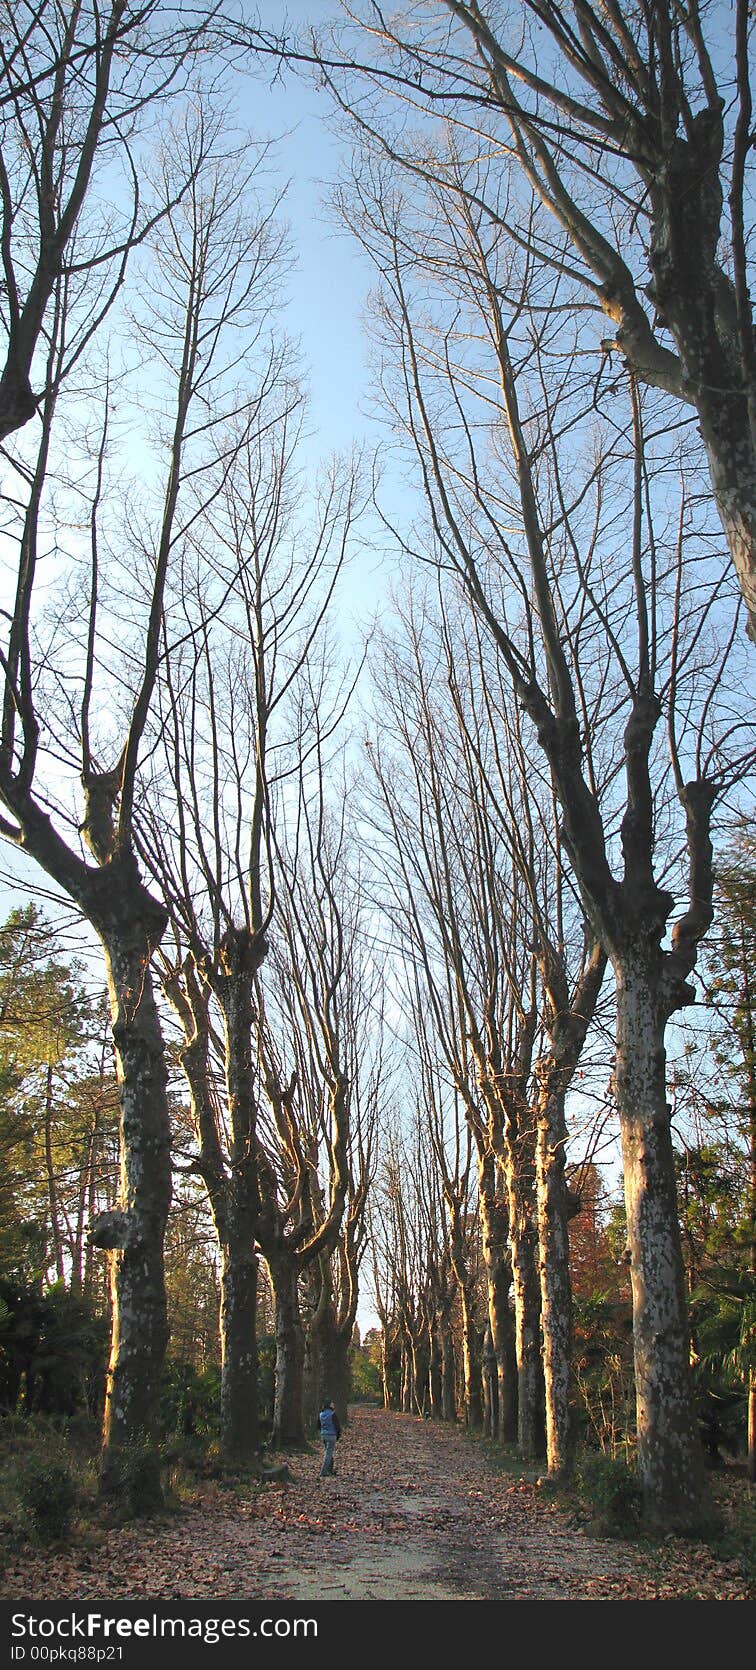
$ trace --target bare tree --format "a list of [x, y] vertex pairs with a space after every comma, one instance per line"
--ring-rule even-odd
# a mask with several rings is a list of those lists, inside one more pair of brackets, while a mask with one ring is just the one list
[[[319, 1406], [325, 1395], [339, 1400], [341, 1418], [346, 1418], [346, 1373], [329, 1333], [329, 1291], [331, 1262], [335, 1257], [345, 1281], [341, 1334], [350, 1345], [358, 1295], [357, 1274], [364, 1244], [366, 1206], [384, 1069], [376, 964], [367, 941], [362, 884], [347, 830], [347, 790], [340, 806], [325, 781], [334, 777], [334, 765], [315, 749], [315, 783], [303, 781], [293, 832], [277, 837], [276, 935], [279, 945], [260, 983], [258, 1036], [262, 1078], [273, 1122], [267, 1135], [259, 1234], [276, 1298], [276, 1394], [273, 1437], [282, 1444], [304, 1440], [303, 1416], [312, 1414], [312, 1393]], [[317, 1338], [309, 1340], [309, 1358], [318, 1364], [311, 1376], [309, 1407], [305, 1409], [304, 1350], [300, 1290], [318, 1294], [311, 1307]]]
[[[175, 586], [166, 598], [155, 779], [139, 815], [139, 850], [169, 904], [175, 951], [164, 962], [164, 987], [183, 1028], [182, 1058], [190, 1088], [200, 1152], [198, 1163], [207, 1183], [221, 1251], [221, 1428], [224, 1456], [253, 1463], [258, 1448], [256, 1318], [261, 1202], [260, 1102], [266, 1083], [255, 982], [267, 953], [276, 895], [273, 855], [275, 840], [271, 795], [285, 796], [319, 734], [337, 722], [346, 697], [334, 672], [325, 623], [358, 508], [355, 467], [329, 466], [308, 498], [298, 471], [305, 399], [289, 369], [289, 346], [282, 340], [267, 343], [258, 385], [232, 417], [233, 455], [219, 452], [212, 501], [198, 503]], [[219, 1040], [222, 1072], [218, 1081], [213, 1043]]]
[[519, 713], [478, 630], [473, 635], [474, 652], [459, 633], [453, 634], [446, 616], [443, 635], [446, 675], [463, 747], [473, 769], [469, 773], [470, 791], [480, 804], [479, 819], [498, 831], [528, 899], [527, 932], [532, 933], [540, 981], [537, 1042], [528, 1092], [536, 1131], [535, 1163], [548, 1469], [552, 1477], [565, 1476], [572, 1470], [576, 1434], [572, 1403], [572, 1315], [568, 1223], [580, 1204], [567, 1185], [568, 1129], [565, 1104], [595, 1015], [607, 961], [606, 952], [572, 897], [561, 853], [558, 813], [551, 784], [540, 792], [525, 749]]
[[615, 353], [640, 383], [665, 391], [694, 414], [704, 445], [714, 495], [746, 607], [749, 635], [756, 636], [756, 352], [751, 294], [752, 106], [750, 0], [700, 5], [699, 0], [611, 0], [606, 4], [551, 0], [420, 0], [406, 13], [389, 12], [374, 0], [344, 7], [347, 21], [307, 38], [249, 39], [254, 50], [317, 66], [316, 73], [350, 121], [408, 171], [443, 186], [450, 170], [434, 143], [442, 123], [459, 153], [479, 168], [473, 191], [487, 238], [501, 234], [537, 251], [556, 279], [552, 306], [586, 308], [607, 318], [612, 334], [592, 345], [609, 377]]
[[327, 788], [335, 767], [328, 763], [319, 738], [314, 758], [316, 781], [305, 794], [293, 829], [280, 847], [280, 923], [286, 950], [286, 977], [294, 1036], [299, 1038], [296, 1069], [304, 1102], [309, 1104], [304, 1147], [310, 1228], [299, 1257], [307, 1322], [304, 1397], [305, 1418], [310, 1421], [326, 1396], [334, 1400], [342, 1420], [346, 1418], [348, 1395], [348, 1354], [357, 1312], [359, 1271], [365, 1247], [367, 1194], [372, 1179], [376, 1124], [386, 1084], [378, 969], [368, 937], [361, 866], [347, 830], [350, 793], [344, 784], [339, 795]]
[[0, 311], [5, 342], [0, 384], [0, 442], [39, 413], [50, 390], [49, 343], [59, 296], [65, 294], [70, 315], [72, 296], [84, 289], [88, 298], [79, 330], [56, 361], [56, 379], [69, 372], [109, 308], [123, 281], [130, 254], [148, 235], [160, 210], [144, 205], [139, 146], [164, 98], [180, 92], [212, 19], [213, 7], [184, 8], [181, 15], [155, 0], [112, 0], [102, 9], [90, 0], [64, 5], [58, 0], [20, 1], [2, 6], [0, 121], [0, 247], [2, 251], [3, 299]]
[[[482, 1098], [489, 1110], [491, 1142], [508, 1181], [512, 1252], [523, 1408], [520, 1437], [530, 1453], [539, 1442], [541, 1392], [534, 1374], [529, 1390], [526, 1363], [542, 1345], [545, 1377], [548, 1466], [553, 1475], [569, 1472], [574, 1452], [568, 1221], [576, 1206], [566, 1183], [566, 1099], [594, 1012], [607, 956], [587, 930], [580, 911], [566, 905], [557, 831], [549, 794], [539, 797], [524, 755], [518, 718], [494, 657], [474, 627], [444, 608], [435, 621], [428, 605], [412, 609], [404, 626], [405, 650], [393, 645], [383, 680], [382, 711], [391, 713], [400, 752], [395, 756], [384, 743], [381, 777], [384, 797], [393, 796], [390, 828], [402, 855], [403, 885], [416, 901], [397, 913], [397, 931], [415, 947], [415, 977], [430, 995], [443, 1059], [467, 1105], [477, 1145], [486, 1154], [478, 1104]], [[438, 963], [447, 965], [448, 996], [444, 1003]], [[461, 1010], [455, 1026], [452, 990]], [[423, 917], [435, 923], [431, 942]]]
[[[684, 464], [630, 377], [623, 420], [615, 386], [613, 414], [586, 452], [576, 444], [581, 420], [560, 360], [550, 358], [548, 309], [538, 330], [525, 304], [545, 277], [528, 250], [515, 286], [511, 245], [489, 229], [489, 220], [457, 155], [441, 194], [429, 174], [422, 203], [407, 201], [380, 176], [363, 175], [355, 220], [380, 269], [385, 295], [380, 320], [388, 355], [384, 361], [392, 414], [417, 454], [428, 512], [428, 526], [407, 543], [457, 577], [498, 651], [545, 763], [561, 808], [563, 847], [577, 881], [585, 914], [613, 969], [617, 997], [617, 1045], [614, 1086], [621, 1127], [634, 1314], [639, 1461], [648, 1517], [654, 1523], [700, 1525], [710, 1514], [690, 1385], [689, 1349], [664, 1069], [664, 1037], [668, 1018], [694, 998], [689, 978], [711, 917], [711, 819], [718, 800], [752, 765], [749, 727], [732, 712], [737, 698], [736, 612], [728, 595], [726, 575], [708, 553], [705, 497], [697, 494], [695, 523]], [[681, 480], [677, 527], [661, 514], [656, 472], [675, 467]], [[631, 552], [616, 550], [614, 529], [631, 529]], [[666, 768], [656, 736], [665, 716], [669, 751]]]
[[[444, 1340], [448, 1334], [448, 1309], [456, 1295], [449, 1292], [449, 1274], [453, 1276], [459, 1297], [461, 1317], [461, 1349], [464, 1416], [466, 1424], [474, 1428], [482, 1424], [482, 1331], [478, 1314], [479, 1267], [476, 1200], [472, 1188], [472, 1133], [458, 1094], [451, 1094], [451, 1109], [447, 1105], [436, 1069], [433, 1048], [427, 1033], [426, 1015], [421, 992], [416, 988], [413, 1004], [413, 1027], [419, 1060], [422, 1101], [429, 1135], [438, 1170], [441, 1191], [448, 1218], [448, 1239], [444, 1243], [441, 1265], [445, 1278], [441, 1291], [448, 1296], [438, 1324], [444, 1328]], [[454, 1417], [448, 1399], [448, 1370], [443, 1383], [442, 1415], [446, 1420]]]
[[[57, 423], [73, 476], [74, 390], [64, 376], [67, 341], [66, 280], [56, 283], [39, 449], [31, 466], [14, 457], [20, 496], [9, 503], [8, 529], [19, 550], [16, 592], [5, 655], [0, 793], [9, 814], [0, 827], [5, 838], [22, 846], [73, 900], [94, 927], [104, 949], [121, 1094], [122, 1173], [119, 1209], [101, 1216], [92, 1229], [93, 1240], [111, 1253], [114, 1317], [104, 1435], [103, 1484], [116, 1488], [132, 1444], [153, 1435], [166, 1337], [163, 1238], [171, 1191], [170, 1128], [163, 1043], [150, 970], [151, 957], [166, 928], [166, 911], [141, 880], [135, 845], [134, 819], [145, 734], [159, 669], [166, 575], [201, 506], [216, 497], [218, 471], [239, 445], [230, 417], [240, 405], [234, 377], [241, 345], [254, 342], [280, 243], [264, 211], [257, 228], [238, 214], [239, 158], [234, 160], [234, 189], [230, 189], [216, 129], [199, 106], [175, 126], [157, 163], [153, 189], [164, 210], [156, 220], [147, 289], [132, 326], [154, 357], [154, 400], [164, 403], [164, 480], [143, 485], [140, 512], [132, 514], [121, 549], [107, 458], [115, 395], [105, 380], [100, 445], [82, 465], [86, 549], [74, 537], [66, 568], [58, 476]], [[38, 600], [40, 563], [48, 549], [58, 550], [61, 602], [52, 615], [46, 595]], [[184, 498], [187, 476], [192, 480], [191, 503]]]
[[[401, 1349], [399, 1324], [395, 1306], [395, 1292], [394, 1273], [396, 1262], [391, 1236], [392, 1220], [383, 1209], [383, 1200], [379, 1192], [384, 1182], [379, 1159], [376, 1180], [367, 1204], [366, 1219], [372, 1271], [371, 1292], [381, 1326], [381, 1375], [384, 1409], [390, 1409], [392, 1400], [392, 1372]], [[385, 1129], [382, 1134], [387, 1147], [389, 1138]]]
[[431, 1339], [428, 1326], [433, 1314], [430, 1298], [429, 1266], [431, 1251], [426, 1237], [427, 1221], [422, 1198], [432, 1161], [427, 1154], [422, 1121], [403, 1119], [386, 1132], [376, 1182], [375, 1201], [380, 1217], [380, 1256], [384, 1264], [384, 1313], [389, 1325], [386, 1338], [394, 1337], [397, 1346], [399, 1381], [399, 1407], [403, 1413], [425, 1414], [428, 1410], [431, 1361]]
[[[516, 1402], [519, 1441], [525, 1455], [537, 1454], [542, 1434], [538, 1271], [534, 1207], [535, 1125], [527, 1094], [537, 1025], [536, 964], [524, 900], [506, 851], [496, 839], [475, 795], [476, 762], [461, 747], [454, 718], [442, 714], [443, 688], [439, 692], [433, 676], [435, 646], [414, 617], [408, 624], [406, 654], [398, 646], [390, 650], [380, 679], [384, 737], [369, 747], [395, 859], [395, 904], [390, 907], [411, 966], [416, 962], [426, 997], [430, 1001], [440, 1049], [456, 1090], [464, 1100], [478, 1152], [480, 1201], [488, 1217], [483, 1236], [488, 1252], [492, 1326], [501, 1372], [501, 1435], [509, 1440]], [[506, 1286], [499, 1264], [509, 1242], [514, 1299], [518, 1394], [515, 1401], [506, 1370], [511, 1367]], [[496, 1172], [499, 1167], [506, 1184], [507, 1209], [504, 1242], [496, 1252], [497, 1232], [505, 1229], [496, 1205]]]

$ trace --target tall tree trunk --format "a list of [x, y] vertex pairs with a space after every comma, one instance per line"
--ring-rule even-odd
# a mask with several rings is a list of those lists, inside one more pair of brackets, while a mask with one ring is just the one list
[[384, 1321], [381, 1332], [381, 1378], [384, 1410], [388, 1411], [391, 1407], [391, 1397], [389, 1377], [389, 1346], [386, 1321]]
[[342, 1423], [346, 1418], [345, 1400], [342, 1396], [340, 1405], [335, 1382], [339, 1376], [339, 1365], [337, 1359], [337, 1334], [332, 1295], [332, 1283], [329, 1255], [324, 1253], [318, 1258], [308, 1274], [308, 1284], [310, 1291], [310, 1316], [307, 1331], [306, 1360], [306, 1378], [308, 1383], [310, 1407], [306, 1414], [309, 1427], [313, 1424], [318, 1410], [322, 1409], [326, 1400], [332, 1400], [336, 1405], [337, 1413]]
[[349, 1386], [350, 1375], [349, 1356], [351, 1334], [345, 1335], [336, 1320], [332, 1305], [327, 1304], [319, 1308], [310, 1330], [310, 1345], [314, 1386], [317, 1390], [317, 1404], [320, 1409], [326, 1399], [333, 1401], [342, 1426], [346, 1424], [348, 1416]]
[[429, 1346], [421, 1339], [425, 1330], [421, 1324], [412, 1329], [410, 1336], [411, 1362], [411, 1382], [412, 1406], [417, 1414], [424, 1415], [427, 1407], [427, 1397], [429, 1362]]
[[45, 1149], [51, 1229], [53, 1241], [57, 1281], [63, 1286], [65, 1281], [65, 1271], [56, 1178], [55, 1174], [52, 1141], [53, 1077], [53, 1065], [48, 1062], [46, 1074], [45, 1095]]
[[331, 1353], [331, 1370], [332, 1396], [342, 1426], [347, 1426], [349, 1418], [349, 1402], [351, 1387], [351, 1361], [350, 1354], [353, 1329], [351, 1325], [345, 1326], [340, 1324], [335, 1327]]
[[536, 1066], [537, 1103], [536, 1174], [546, 1426], [547, 1469], [551, 1478], [569, 1478], [574, 1466], [576, 1433], [573, 1362], [573, 1312], [568, 1223], [572, 1214], [565, 1167], [567, 1139], [565, 1104], [603, 982], [607, 960], [606, 950], [594, 936], [571, 994], [563, 961], [544, 935], [540, 956], [542, 978], [549, 1001], [549, 1043]]
[[139, 893], [124, 889], [107, 910], [100, 906], [96, 926], [104, 946], [119, 1086], [121, 1147], [121, 1175], [118, 1211], [99, 1215], [90, 1228], [93, 1244], [110, 1250], [113, 1318], [103, 1432], [102, 1489], [121, 1492], [129, 1452], [146, 1445], [148, 1454], [129, 1486], [133, 1507], [144, 1510], [160, 1503], [159, 1465], [154, 1443], [157, 1428], [161, 1375], [168, 1337], [163, 1246], [171, 1193], [170, 1121], [164, 1048], [150, 970], [154, 923], [144, 921]]
[[479, 1208], [481, 1217], [483, 1257], [486, 1275], [490, 1332], [497, 1368], [496, 1435], [503, 1443], [514, 1443], [517, 1438], [517, 1365], [513, 1316], [509, 1306], [512, 1272], [508, 1246], [508, 1214], [506, 1206], [496, 1189], [496, 1168], [494, 1156], [488, 1151], [478, 1160]]
[[226, 1086], [231, 1128], [230, 1168], [225, 1167], [210, 1079], [208, 994], [190, 963], [184, 968], [185, 990], [176, 974], [164, 978], [164, 989], [180, 1020], [184, 1033], [181, 1061], [190, 1094], [193, 1121], [199, 1145], [201, 1166], [220, 1252], [219, 1332], [221, 1348], [220, 1437], [223, 1458], [230, 1463], [253, 1464], [259, 1445], [257, 1326], [258, 1263], [255, 1249], [258, 1226], [258, 1183], [253, 1151], [256, 1109], [251, 1057], [252, 1006], [248, 940], [240, 933], [228, 948], [226, 973], [213, 979], [224, 1017]]
[[[747, 1058], [749, 1101], [749, 1201], [750, 1271], [756, 1290], [756, 1043], [753, 1032], [753, 1007], [750, 985], [750, 972], [746, 967], [747, 991]], [[752, 1366], [749, 1371], [747, 1430], [747, 1453], [748, 1477], [751, 1484], [756, 1483], [756, 1367]]]
[[515, 1317], [515, 1339], [518, 1391], [518, 1446], [523, 1459], [529, 1461], [543, 1453], [544, 1427], [544, 1400], [540, 1321], [540, 1286], [538, 1276], [538, 1244], [534, 1192], [534, 1135], [529, 1131], [520, 1136], [517, 1142], [508, 1146], [506, 1169], [509, 1200], [510, 1237]]
[[443, 1419], [442, 1360], [443, 1347], [439, 1312], [431, 1310], [426, 1324], [428, 1361], [428, 1402], [432, 1418]]
[[89, 1167], [87, 1183], [87, 1215], [90, 1232], [84, 1239], [83, 1252], [83, 1267], [82, 1290], [88, 1297], [92, 1297], [95, 1286], [94, 1245], [91, 1233], [96, 1214], [97, 1190], [96, 1161], [97, 1155], [97, 1114], [92, 1131]]
[[451, 1302], [438, 1313], [437, 1320], [441, 1351], [441, 1417], [444, 1422], [456, 1422], [455, 1369], [454, 1347], [451, 1323]]
[[313, 1321], [317, 1308], [318, 1290], [316, 1265], [305, 1270], [303, 1274], [300, 1302], [303, 1327], [304, 1356], [303, 1361], [303, 1392], [302, 1397], [303, 1419], [306, 1434], [318, 1431], [317, 1418], [319, 1410], [318, 1391], [315, 1357], [315, 1345], [313, 1335]]
[[299, 1305], [297, 1264], [284, 1256], [279, 1260], [267, 1259], [275, 1298], [275, 1337], [276, 1341], [275, 1392], [272, 1440], [274, 1445], [302, 1445], [305, 1439], [303, 1398], [304, 1338]]
[[479, 1428], [483, 1423], [482, 1386], [478, 1328], [476, 1323], [474, 1297], [467, 1284], [460, 1287], [462, 1322], [462, 1347], [465, 1423], [472, 1428]]
[[496, 1438], [498, 1427], [498, 1383], [497, 1366], [491, 1330], [490, 1320], [485, 1327], [482, 1356], [483, 1386], [483, 1415], [485, 1436]]
[[621, 1130], [629, 1256], [632, 1289], [639, 1470], [648, 1523], [669, 1529], [697, 1530], [713, 1518], [697, 1425], [690, 1365], [690, 1347], [665, 1070], [665, 1018], [654, 970], [639, 953], [615, 966], [617, 990], [617, 1040], [615, 1090]]
[[221, 1446], [224, 1457], [232, 1463], [254, 1464], [259, 1444], [257, 1330], [257, 1238], [260, 1202], [257, 1166], [257, 1120], [256, 1083], [252, 1057], [252, 981], [264, 953], [264, 946], [245, 929], [229, 931], [222, 949], [223, 975], [215, 971], [214, 984], [224, 1014], [226, 1091], [231, 1131], [230, 1166], [225, 1213], [225, 1233], [222, 1249], [221, 1294], [222, 1376], [221, 1391]]
[[220, 1311], [221, 1359], [220, 1435], [223, 1458], [229, 1463], [254, 1464], [259, 1444], [257, 1330], [257, 1296], [258, 1262], [255, 1251], [254, 1215], [244, 1203], [231, 1200], [227, 1212], [227, 1238], [221, 1246]]
[[550, 1478], [567, 1478], [574, 1466], [576, 1428], [572, 1392], [573, 1314], [568, 1225], [569, 1203], [565, 1172], [566, 1126], [560, 1070], [545, 1076], [540, 1086], [536, 1156], [537, 1200], [546, 1422], [547, 1467]]
[[92, 1197], [94, 1164], [98, 1126], [98, 1116], [96, 1110], [93, 1115], [92, 1124], [86, 1138], [85, 1151], [81, 1162], [76, 1217], [76, 1226], [71, 1255], [71, 1276], [70, 1280], [71, 1292], [81, 1296], [85, 1290], [85, 1225], [88, 1201], [90, 1202], [90, 1215], [92, 1215]]
[[476, 1326], [473, 1285], [468, 1268], [461, 1201], [452, 1194], [448, 1200], [450, 1212], [450, 1256], [451, 1268], [460, 1294], [462, 1363], [461, 1401], [463, 1406], [465, 1423], [473, 1428], [482, 1425], [482, 1388], [478, 1330]]
[[401, 1356], [401, 1413], [411, 1413], [413, 1408], [412, 1385], [412, 1365], [411, 1348], [409, 1339], [405, 1334], [402, 1339]]
[[[120, 1445], [153, 1444], [158, 1406], [158, 1387], [167, 1336], [162, 1266], [162, 1241], [170, 1198], [170, 1126], [163, 1042], [149, 974], [149, 960], [165, 929], [166, 913], [142, 885], [133, 851], [127, 848], [114, 852], [111, 835], [101, 843], [93, 837], [88, 814], [80, 830], [99, 864], [94, 870], [72, 855], [56, 833], [48, 817], [3, 769], [3, 798], [19, 820], [25, 849], [75, 902], [98, 935], [104, 950], [120, 1107], [120, 1200], [117, 1210], [96, 1214], [97, 1182], [95, 1174], [96, 1120], [88, 1185], [89, 1226], [83, 1256], [83, 1286], [87, 1293], [100, 1284], [93, 1279], [93, 1248], [109, 1253], [101, 1289], [110, 1312], [111, 1344], [104, 1403], [102, 1489], [119, 1489], [123, 1458], [115, 1454]], [[141, 1499], [150, 1507], [161, 1499], [157, 1457], [153, 1454], [153, 1467], [143, 1467]], [[145, 1313], [145, 1338], [140, 1342], [140, 1311]], [[155, 1162], [147, 1179], [143, 1172], [154, 1154]], [[143, 1099], [145, 1110], [144, 1129], [138, 1127]], [[132, 1503], [139, 1508], [138, 1493], [131, 1492]], [[122, 1295], [125, 1314], [118, 1315]], [[146, 1249], [140, 1262], [139, 1245]]]

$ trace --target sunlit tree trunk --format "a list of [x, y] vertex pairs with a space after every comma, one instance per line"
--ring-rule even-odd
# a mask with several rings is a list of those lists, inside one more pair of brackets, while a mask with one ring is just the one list
[[508, 1250], [508, 1213], [501, 1196], [496, 1192], [494, 1159], [490, 1154], [479, 1157], [478, 1168], [483, 1260], [486, 1273], [490, 1335], [496, 1364], [497, 1389], [496, 1404], [496, 1435], [503, 1443], [514, 1443], [517, 1439], [517, 1366], [513, 1318], [509, 1303], [512, 1280], [511, 1262]]
[[381, 1331], [381, 1381], [384, 1410], [388, 1411], [391, 1407], [391, 1397], [389, 1375], [389, 1345], [386, 1324], [384, 1320]]
[[[153, 938], [144, 928], [145, 897], [134, 876], [132, 886], [124, 885], [122, 900], [116, 900], [115, 876], [107, 887], [111, 902], [100, 907], [96, 924], [104, 947], [119, 1086], [121, 1138], [121, 1180], [117, 1210], [96, 1217], [89, 1232], [96, 1246], [110, 1250], [113, 1323], [104, 1415], [102, 1483], [105, 1492], [122, 1489], [124, 1461], [135, 1446], [150, 1446], [157, 1428], [161, 1376], [168, 1335], [164, 1273], [163, 1245], [171, 1194], [170, 1126], [164, 1047], [150, 973]], [[161, 1497], [157, 1456], [153, 1453], [153, 1466], [140, 1470], [141, 1509], [159, 1503]], [[153, 917], [162, 923], [162, 914], [149, 899]]]
[[471, 1283], [460, 1283], [460, 1299], [462, 1322], [462, 1347], [464, 1402], [464, 1418], [467, 1425], [474, 1428], [481, 1427], [483, 1420], [481, 1361], [479, 1334], [475, 1312], [475, 1296]]
[[568, 1224], [569, 1220], [569, 1201], [565, 1173], [566, 1125], [562, 1086], [545, 1079], [540, 1088], [536, 1158], [540, 1277], [543, 1327], [543, 1360], [545, 1395], [547, 1456], [549, 1475], [564, 1478], [572, 1472], [576, 1435], [572, 1391], [573, 1314]]
[[514, 1302], [517, 1384], [518, 1446], [524, 1460], [533, 1460], [544, 1451], [544, 1394], [540, 1323], [541, 1301], [533, 1167], [534, 1132], [524, 1131], [517, 1142], [517, 1153], [507, 1161], [512, 1279]]
[[453, 1423], [456, 1419], [455, 1374], [454, 1346], [451, 1325], [451, 1311], [449, 1306], [442, 1314], [439, 1320], [441, 1352], [441, 1419]]
[[45, 1079], [44, 1118], [45, 1155], [47, 1174], [49, 1210], [57, 1280], [62, 1286], [65, 1281], [64, 1253], [59, 1211], [58, 1192], [53, 1153], [53, 1065], [48, 1062]]
[[496, 1436], [498, 1425], [498, 1392], [496, 1360], [489, 1321], [485, 1327], [482, 1355], [482, 1388], [484, 1433], [491, 1438]]
[[442, 1325], [438, 1310], [429, 1313], [426, 1328], [428, 1367], [427, 1395], [430, 1412], [434, 1419], [443, 1419], [442, 1368]]

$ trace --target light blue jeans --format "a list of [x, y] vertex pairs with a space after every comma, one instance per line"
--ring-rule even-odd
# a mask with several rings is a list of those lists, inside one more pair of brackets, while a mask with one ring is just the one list
[[335, 1435], [323, 1435], [322, 1439], [324, 1448], [324, 1452], [323, 1463], [320, 1472], [321, 1477], [333, 1475], [334, 1469], [334, 1456], [336, 1441]]

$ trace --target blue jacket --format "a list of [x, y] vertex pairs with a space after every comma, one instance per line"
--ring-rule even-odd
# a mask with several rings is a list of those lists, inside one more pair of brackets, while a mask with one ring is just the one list
[[341, 1429], [339, 1421], [335, 1411], [327, 1405], [320, 1413], [318, 1419], [319, 1430], [322, 1437], [340, 1438]]

